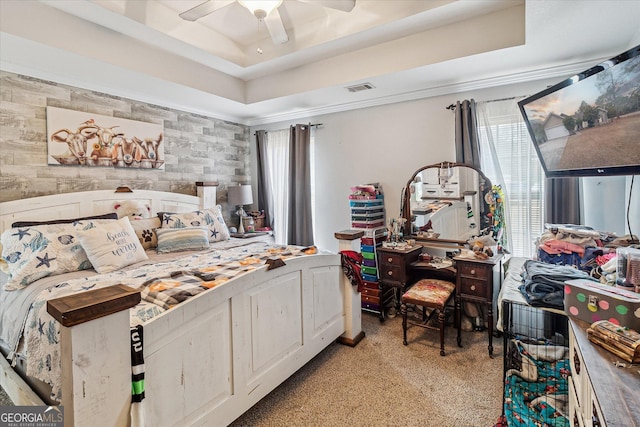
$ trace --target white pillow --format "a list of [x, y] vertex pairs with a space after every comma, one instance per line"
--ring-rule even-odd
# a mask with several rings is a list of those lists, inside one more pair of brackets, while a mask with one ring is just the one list
[[109, 223], [100, 223], [92, 222], [76, 228], [79, 240], [94, 268], [100, 274], [111, 272], [143, 260], [149, 259], [129, 221], [128, 216]]
[[[4, 288], [6, 290], [15, 290], [23, 288], [41, 278], [91, 268], [91, 265], [84, 250], [79, 241], [73, 224], [50, 224], [13, 228], [5, 230], [0, 238], [2, 246], [2, 258], [6, 261], [10, 278]], [[116, 220], [101, 220], [114, 222]]]
[[130, 221], [131, 225], [135, 232], [144, 250], [157, 247], [158, 239], [157, 240], [156, 229], [160, 228], [161, 222], [157, 216], [152, 218], [147, 218]]
[[203, 226], [207, 227], [209, 230], [208, 238], [211, 243], [230, 239], [230, 234], [227, 226], [221, 213], [219, 206], [215, 206], [217, 207], [184, 213], [164, 213], [163, 216], [162, 228], [181, 228]]

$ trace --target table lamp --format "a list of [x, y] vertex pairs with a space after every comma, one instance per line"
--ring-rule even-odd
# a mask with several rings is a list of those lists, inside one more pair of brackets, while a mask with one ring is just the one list
[[251, 185], [238, 185], [236, 186], [230, 186], [228, 189], [228, 201], [229, 203], [238, 207], [236, 213], [239, 217], [239, 222], [238, 233], [245, 233], [243, 222], [243, 219], [245, 215], [244, 205], [253, 204], [252, 194], [252, 190]]

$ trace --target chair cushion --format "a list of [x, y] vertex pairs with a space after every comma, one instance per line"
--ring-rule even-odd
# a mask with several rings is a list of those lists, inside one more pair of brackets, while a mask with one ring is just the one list
[[454, 284], [447, 281], [435, 279], [422, 279], [416, 283], [407, 291], [402, 295], [402, 303], [415, 304], [430, 307], [443, 308], [448, 299], [450, 298], [455, 288]]

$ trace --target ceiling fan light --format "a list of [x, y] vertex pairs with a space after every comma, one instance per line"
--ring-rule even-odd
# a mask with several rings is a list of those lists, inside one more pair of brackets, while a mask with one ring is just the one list
[[263, 19], [281, 4], [283, 0], [238, 0], [239, 3], [246, 8], [259, 19]]

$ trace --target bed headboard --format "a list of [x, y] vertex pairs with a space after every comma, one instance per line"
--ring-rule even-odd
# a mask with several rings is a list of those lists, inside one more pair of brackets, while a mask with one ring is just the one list
[[177, 212], [183, 212], [212, 207], [211, 200], [196, 196], [151, 190], [135, 190], [131, 192], [117, 193], [111, 190], [97, 190], [44, 196], [31, 198], [0, 203], [0, 233], [11, 226], [14, 221], [39, 221], [63, 218], [73, 218], [113, 212], [113, 203], [117, 201], [130, 200], [137, 200], [149, 205], [154, 216], [158, 211]]

